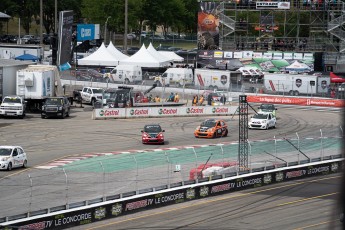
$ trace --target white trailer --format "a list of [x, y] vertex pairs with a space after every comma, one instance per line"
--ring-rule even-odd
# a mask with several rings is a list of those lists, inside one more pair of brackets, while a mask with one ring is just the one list
[[166, 78], [165, 83], [167, 85], [173, 85], [181, 87], [185, 85], [192, 85], [193, 83], [193, 73], [192, 69], [188, 68], [169, 68], [162, 74], [162, 78]]
[[21, 96], [28, 102], [28, 107], [34, 106], [35, 108], [40, 107], [44, 99], [48, 97], [57, 96], [63, 96], [63, 92], [60, 79], [59, 72], [56, 66], [42, 65], [29, 65], [27, 68], [17, 71], [17, 75], [16, 77], [17, 81], [16, 90], [16, 95]]
[[140, 66], [130, 65], [118, 65], [109, 72], [111, 73], [105, 73], [103, 77], [106, 81], [116, 82], [120, 82], [125, 84], [136, 83], [141, 83], [142, 81], [142, 69]]
[[218, 90], [231, 90], [231, 88], [235, 85], [237, 86], [241, 84], [242, 78], [242, 73], [238, 71], [217, 70], [205, 69], [195, 69], [195, 76], [194, 78], [195, 86], [201, 89]]
[[20, 61], [9, 59], [0, 59], [0, 101], [6, 96], [12, 95], [16, 95], [16, 74], [18, 70], [25, 68], [28, 66], [34, 64], [30, 61]]
[[295, 96], [302, 94], [308, 94], [313, 95], [320, 94], [324, 94], [328, 92], [328, 87], [330, 83], [330, 77], [328, 76], [304, 75], [302, 74], [265, 74], [264, 79], [264, 85], [267, 92], [283, 93], [288, 95]]

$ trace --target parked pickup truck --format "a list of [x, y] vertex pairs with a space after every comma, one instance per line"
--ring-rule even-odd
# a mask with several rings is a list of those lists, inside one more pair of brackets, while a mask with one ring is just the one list
[[24, 118], [25, 116], [26, 103], [23, 98], [24, 97], [18, 96], [5, 96], [0, 106], [0, 115], [3, 116], [13, 116], [21, 118]]
[[96, 101], [102, 101], [103, 93], [104, 90], [101, 88], [89, 87], [85, 87], [82, 89], [81, 96], [83, 102], [92, 104], [92, 106], [94, 106]]

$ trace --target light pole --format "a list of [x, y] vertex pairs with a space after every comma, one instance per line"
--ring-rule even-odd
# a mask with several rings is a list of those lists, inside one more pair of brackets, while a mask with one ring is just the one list
[[107, 23], [110, 17], [111, 19], [111, 16], [108, 16], [105, 23], [104, 36], [104, 43], [106, 46], [106, 39], [107, 27]]

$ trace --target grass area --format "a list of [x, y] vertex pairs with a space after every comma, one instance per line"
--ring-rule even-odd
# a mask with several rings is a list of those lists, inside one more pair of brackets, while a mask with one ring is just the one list
[[[19, 19], [15, 17], [13, 17], [8, 22], [2, 22], [2, 29], [1, 34], [5, 34], [18, 35], [19, 31]], [[31, 27], [29, 33], [26, 33], [23, 27], [21, 26], [20, 30], [20, 34], [22, 35], [29, 34], [35, 35], [39, 35], [40, 29], [39, 25], [37, 25], [35, 21], [32, 21]], [[45, 33], [45, 30], [43, 26], [43, 33]]]

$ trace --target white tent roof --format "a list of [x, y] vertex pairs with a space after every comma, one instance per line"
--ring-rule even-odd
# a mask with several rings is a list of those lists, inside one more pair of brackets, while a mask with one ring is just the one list
[[143, 44], [139, 51], [138, 50], [135, 54], [128, 58], [121, 61], [120, 62], [121, 65], [134, 65], [144, 67], [165, 67], [167, 62], [161, 61], [157, 59], [149, 53], [144, 44]]
[[147, 49], [149, 53], [157, 59], [163, 62], [173, 62], [173, 59], [170, 57], [164, 56], [166, 55], [161, 54], [153, 47], [152, 43], [150, 43]]
[[157, 52], [173, 60], [174, 61], [179, 62], [183, 62], [184, 60], [184, 58], [178, 55], [174, 52], [170, 51], [159, 51]]
[[101, 66], [114, 66], [118, 65], [118, 61], [107, 49], [104, 44], [103, 42], [102, 44], [95, 52], [84, 58], [78, 60], [78, 65]]
[[128, 58], [128, 56], [119, 51], [113, 44], [111, 40], [107, 48], [107, 50], [119, 61], [123, 60], [127, 58]]
[[297, 62], [299, 61], [294, 61], [292, 64], [284, 68], [287, 70], [292, 71], [303, 71], [310, 70], [310, 67], [307, 65], [303, 63]]

